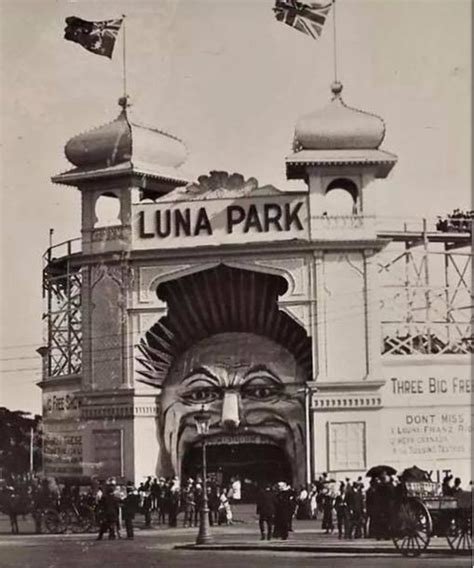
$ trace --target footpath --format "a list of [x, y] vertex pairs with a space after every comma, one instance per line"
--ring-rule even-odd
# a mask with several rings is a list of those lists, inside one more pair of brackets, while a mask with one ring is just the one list
[[[253, 507], [242, 505], [237, 507], [234, 516], [235, 520], [233, 524], [229, 526], [211, 527], [212, 541], [207, 544], [198, 545], [193, 542], [175, 544], [174, 548], [183, 550], [257, 551], [308, 552], [334, 554], [361, 555], [388, 555], [399, 554], [392, 540], [361, 539], [339, 539], [337, 533], [327, 534], [321, 528], [321, 520], [294, 520], [293, 529], [287, 540], [276, 539], [268, 540], [260, 540], [260, 533], [256, 516]], [[462, 552], [454, 552], [450, 549], [446, 538], [433, 537], [423, 554], [445, 555], [462, 554]], [[194, 536], [197, 536], [197, 529]]]
[[[269, 541], [260, 539], [260, 533], [254, 506], [240, 505], [234, 509], [234, 524], [227, 526], [213, 526], [210, 530], [213, 539], [209, 544], [201, 545], [195, 544], [198, 531], [197, 527], [182, 528], [182, 518], [179, 518], [177, 527], [160, 526], [153, 517], [151, 527], [146, 529], [142, 516], [138, 515], [135, 522], [135, 542], [141, 542], [147, 546], [170, 550], [223, 551], [239, 551], [310, 552], [322, 554], [371, 555], [399, 555], [392, 540], [359, 539], [347, 540], [338, 538], [337, 533], [327, 534], [321, 528], [321, 520], [295, 520], [288, 540], [273, 539]], [[59, 540], [95, 540], [96, 533], [82, 534], [49, 534], [35, 535], [33, 522], [30, 516], [19, 519], [20, 535], [11, 535], [8, 518], [0, 514], [0, 547], [17, 543], [23, 545], [27, 542], [34, 543], [50, 543]], [[432, 537], [428, 548], [422, 555], [460, 556], [463, 554], [451, 550], [445, 538]]]
[[[212, 540], [209, 544], [196, 545], [195, 542], [175, 544], [174, 549], [195, 550], [211, 550], [258, 551], [313, 552], [317, 553], [359, 555], [373, 554], [378, 555], [399, 554], [392, 540], [358, 539], [346, 540], [330, 534], [325, 534], [322, 530], [314, 528], [309, 529], [301, 527], [300, 523], [296, 523], [295, 530], [291, 532], [287, 540], [274, 539], [270, 540], [260, 540], [257, 524], [253, 530], [237, 528], [235, 526], [211, 530]], [[454, 554], [444, 538], [432, 537], [428, 549], [422, 554], [434, 554], [449, 555]]]

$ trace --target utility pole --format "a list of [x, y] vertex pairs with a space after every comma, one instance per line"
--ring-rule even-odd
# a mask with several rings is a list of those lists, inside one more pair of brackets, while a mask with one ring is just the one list
[[34, 447], [34, 429], [32, 426], [30, 429], [30, 473], [32, 476], [33, 472], [34, 466], [33, 462], [34, 452], [33, 453]]

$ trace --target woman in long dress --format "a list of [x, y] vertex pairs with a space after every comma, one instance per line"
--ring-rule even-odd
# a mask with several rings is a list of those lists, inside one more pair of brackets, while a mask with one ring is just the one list
[[224, 523], [228, 525], [232, 524], [232, 512], [229, 500], [225, 489], [224, 487], [221, 491], [219, 498], [219, 507], [218, 511], [219, 513], [219, 517], [218, 524], [222, 524]]

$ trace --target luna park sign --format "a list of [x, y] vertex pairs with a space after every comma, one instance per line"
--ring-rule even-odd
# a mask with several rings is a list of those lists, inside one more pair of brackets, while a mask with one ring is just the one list
[[133, 233], [135, 245], [139, 248], [148, 248], [152, 246], [168, 247], [186, 244], [186, 246], [200, 246], [208, 244], [224, 244], [255, 241], [305, 239], [307, 229], [307, 207], [304, 199], [284, 198], [275, 197], [267, 200], [255, 199], [221, 200], [181, 203], [137, 205]]

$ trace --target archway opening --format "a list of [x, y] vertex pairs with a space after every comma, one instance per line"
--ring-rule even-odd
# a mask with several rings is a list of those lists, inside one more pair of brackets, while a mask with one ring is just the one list
[[339, 178], [332, 181], [328, 186], [326, 190], [326, 196], [325, 201], [327, 214], [336, 216], [341, 215], [354, 215], [358, 213], [359, 195], [358, 189], [355, 183], [351, 180], [344, 178]]
[[97, 199], [95, 205], [95, 219], [94, 228], [98, 228], [112, 226], [116, 226], [121, 224], [120, 217], [121, 208], [120, 201], [115, 194], [107, 193], [103, 193]]
[[[241, 480], [242, 490], [242, 502], [254, 502], [259, 488], [267, 484], [274, 484], [281, 480], [292, 484], [292, 468], [288, 457], [282, 448], [271, 443], [237, 443], [238, 437], [232, 444], [225, 440], [212, 442], [206, 445], [206, 458], [208, 475], [217, 485], [228, 487], [232, 479], [237, 477]], [[190, 447], [186, 452], [183, 458], [181, 472], [181, 479], [202, 477], [202, 445], [198, 443]]]

